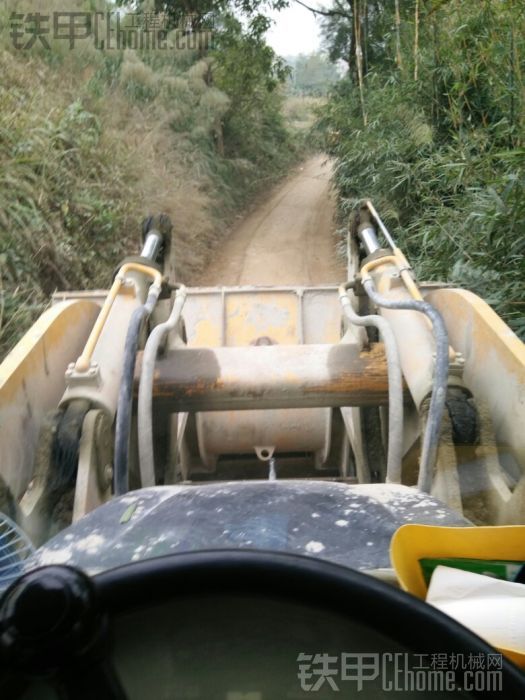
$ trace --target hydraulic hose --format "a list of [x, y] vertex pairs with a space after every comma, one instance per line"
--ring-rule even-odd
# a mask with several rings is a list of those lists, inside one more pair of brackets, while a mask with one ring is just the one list
[[162, 287], [155, 282], [150, 287], [145, 304], [135, 310], [132, 314], [126, 337], [124, 351], [124, 362], [117, 407], [115, 441], [114, 474], [114, 495], [124, 495], [129, 489], [129, 460], [133, 394], [133, 386], [137, 349], [142, 326], [154, 309]]
[[448, 333], [442, 316], [434, 307], [427, 302], [413, 299], [407, 300], [391, 300], [376, 292], [372, 278], [365, 278], [362, 283], [367, 295], [377, 306], [395, 310], [413, 310], [425, 314], [431, 322], [436, 347], [434, 377], [429, 409], [423, 440], [418, 481], [418, 489], [430, 493], [432, 485], [433, 473], [438, 451], [442, 419], [447, 395], [449, 360], [449, 350]]
[[353, 309], [347, 290], [351, 287], [352, 283], [339, 286], [339, 296], [345, 316], [351, 324], [364, 327], [369, 326], [377, 328], [383, 340], [385, 347], [387, 363], [389, 390], [387, 467], [386, 482], [391, 483], [401, 483], [401, 468], [403, 452], [403, 391], [401, 366], [395, 336], [388, 322], [379, 315], [360, 316]]
[[168, 333], [174, 329], [179, 321], [187, 293], [185, 286], [180, 286], [176, 292], [173, 306], [167, 321], [156, 326], [149, 336], [144, 350], [141, 371], [138, 399], [138, 436], [141, 483], [142, 487], [155, 486], [155, 472], [152, 413], [152, 399], [154, 372], [159, 348]]

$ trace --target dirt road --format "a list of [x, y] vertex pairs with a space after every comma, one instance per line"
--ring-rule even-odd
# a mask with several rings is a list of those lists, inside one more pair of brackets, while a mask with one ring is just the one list
[[236, 226], [197, 283], [202, 286], [227, 285], [313, 285], [339, 282], [346, 277], [343, 261], [337, 259], [334, 217], [334, 200], [330, 185], [330, 165], [325, 156], [319, 155], [306, 161], [259, 206]]

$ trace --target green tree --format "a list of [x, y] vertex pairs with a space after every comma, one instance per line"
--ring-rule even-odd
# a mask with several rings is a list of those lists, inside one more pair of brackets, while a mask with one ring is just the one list
[[170, 28], [181, 28], [187, 31], [199, 31], [203, 29], [213, 29], [218, 19], [223, 15], [230, 12], [247, 17], [257, 15], [264, 16], [264, 12], [270, 9], [281, 9], [287, 6], [289, 0], [117, 0], [117, 5], [132, 7], [139, 12], [149, 11], [165, 15], [168, 19]]
[[279, 58], [265, 42], [264, 36], [269, 26], [269, 20], [261, 15], [255, 15], [245, 30], [239, 20], [231, 14], [225, 14], [221, 19], [212, 55], [215, 62], [214, 77], [215, 84], [228, 95], [231, 101], [231, 106], [224, 120], [224, 145], [226, 154], [236, 153], [237, 157], [252, 158], [258, 149], [258, 142], [267, 143], [270, 150], [287, 140], [281, 113], [281, 97], [276, 88], [286, 80], [289, 70], [283, 59]]
[[329, 61], [326, 56], [320, 53], [313, 53], [309, 55], [298, 55], [291, 63], [292, 72], [290, 78], [290, 83], [295, 93], [314, 96], [321, 96], [326, 94], [331, 86], [338, 80], [339, 76], [337, 69], [334, 64]]

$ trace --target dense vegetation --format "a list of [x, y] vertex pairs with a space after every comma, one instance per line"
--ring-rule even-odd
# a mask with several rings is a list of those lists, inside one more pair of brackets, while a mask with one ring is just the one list
[[[268, 20], [254, 12], [243, 24], [229, 12], [226, 1], [214, 21], [211, 43], [201, 27], [181, 30], [172, 16], [168, 23], [168, 50], [96, 50], [92, 38], [77, 42], [72, 51], [65, 41], [48, 37], [49, 50], [37, 41], [30, 50], [15, 50], [8, 31], [0, 37], [0, 281], [0, 356], [10, 349], [49, 302], [53, 290], [106, 287], [121, 256], [138, 250], [141, 218], [150, 212], [166, 211], [175, 223], [175, 260], [180, 280], [186, 281], [202, 269], [233, 216], [254, 193], [285, 172], [299, 153], [297, 141], [288, 131], [282, 114], [280, 86], [288, 76], [285, 65], [263, 41]], [[89, 0], [61, 3], [11, 0], [1, 11], [0, 24], [8, 28], [10, 11], [94, 10], [95, 3]]]
[[337, 159], [335, 178], [344, 217], [362, 197], [371, 197], [423, 279], [443, 279], [472, 289], [485, 298], [521, 336], [525, 338], [525, 117], [525, 4], [509, 0], [342, 0], [335, 0], [331, 10], [323, 15], [325, 43], [332, 59], [346, 61], [349, 75], [338, 83], [321, 115], [318, 127], [324, 131], [327, 150]]
[[[138, 246], [138, 221], [149, 211], [166, 211], [175, 223], [177, 269], [183, 281], [203, 267], [234, 213], [259, 189], [284, 172], [298, 155], [298, 139], [290, 134], [287, 122], [303, 129], [310, 125], [313, 108], [321, 108], [317, 131], [336, 160], [335, 179], [344, 220], [358, 199], [371, 196], [422, 278], [441, 278], [473, 289], [486, 298], [515, 330], [525, 337], [525, 206], [524, 81], [525, 5], [518, 0], [333, 0], [322, 13], [326, 51], [333, 62], [346, 63], [349, 73], [332, 88], [328, 102], [321, 96], [335, 77], [335, 70], [319, 55], [298, 57], [291, 72], [265, 43], [267, 7], [282, 8], [287, 0], [119, 0], [136, 13], [163, 11], [168, 19], [168, 51], [122, 49], [110, 51], [95, 50], [91, 38], [80, 42], [70, 52], [66, 42], [49, 38], [50, 50], [36, 42], [30, 50], [14, 50], [8, 30], [0, 37], [0, 354], [9, 349], [48, 303], [49, 294], [58, 289], [106, 286], [116, 260]], [[7, 28], [11, 12], [67, 10], [60, 1], [9, 0], [0, 11], [0, 23]], [[74, 9], [105, 10], [104, 0], [69, 0]], [[288, 93], [283, 112], [284, 84]]]

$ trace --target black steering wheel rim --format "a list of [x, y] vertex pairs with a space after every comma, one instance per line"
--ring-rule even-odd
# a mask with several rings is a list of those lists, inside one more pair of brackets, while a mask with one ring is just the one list
[[[247, 592], [253, 595], [297, 602], [338, 613], [400, 643], [415, 653], [421, 653], [494, 654], [496, 650], [471, 631], [442, 612], [413, 596], [367, 574], [332, 563], [303, 555], [257, 550], [209, 550], [174, 555], [130, 564], [96, 575], [94, 582], [101, 599], [112, 612], [124, 613], [145, 604], [154, 596], [156, 602], [175, 597], [209, 595], [211, 586], [221, 594], [241, 595]], [[505, 697], [525, 697], [525, 675], [513, 664], [503, 658]], [[483, 697], [491, 697], [491, 692], [483, 691]], [[502, 697], [497, 691], [493, 697]]]
[[[170, 599], [183, 601], [185, 596], [243, 595], [248, 593], [252, 596], [305, 604], [310, 607], [333, 612], [355, 623], [359, 623], [396, 642], [414, 653], [495, 654], [496, 650], [469, 630], [426, 603], [371, 576], [330, 562], [294, 554], [255, 550], [209, 550], [174, 555], [131, 563], [94, 576], [88, 582], [94, 592], [97, 610], [109, 618], [162, 603]], [[504, 698], [525, 697], [525, 674], [504, 658], [502, 670]], [[53, 568], [73, 571], [67, 567], [44, 567], [25, 576], [37, 578]], [[502, 697], [501, 691], [473, 691], [470, 696]], [[3, 601], [9, 596], [12, 586], [5, 594]]]

